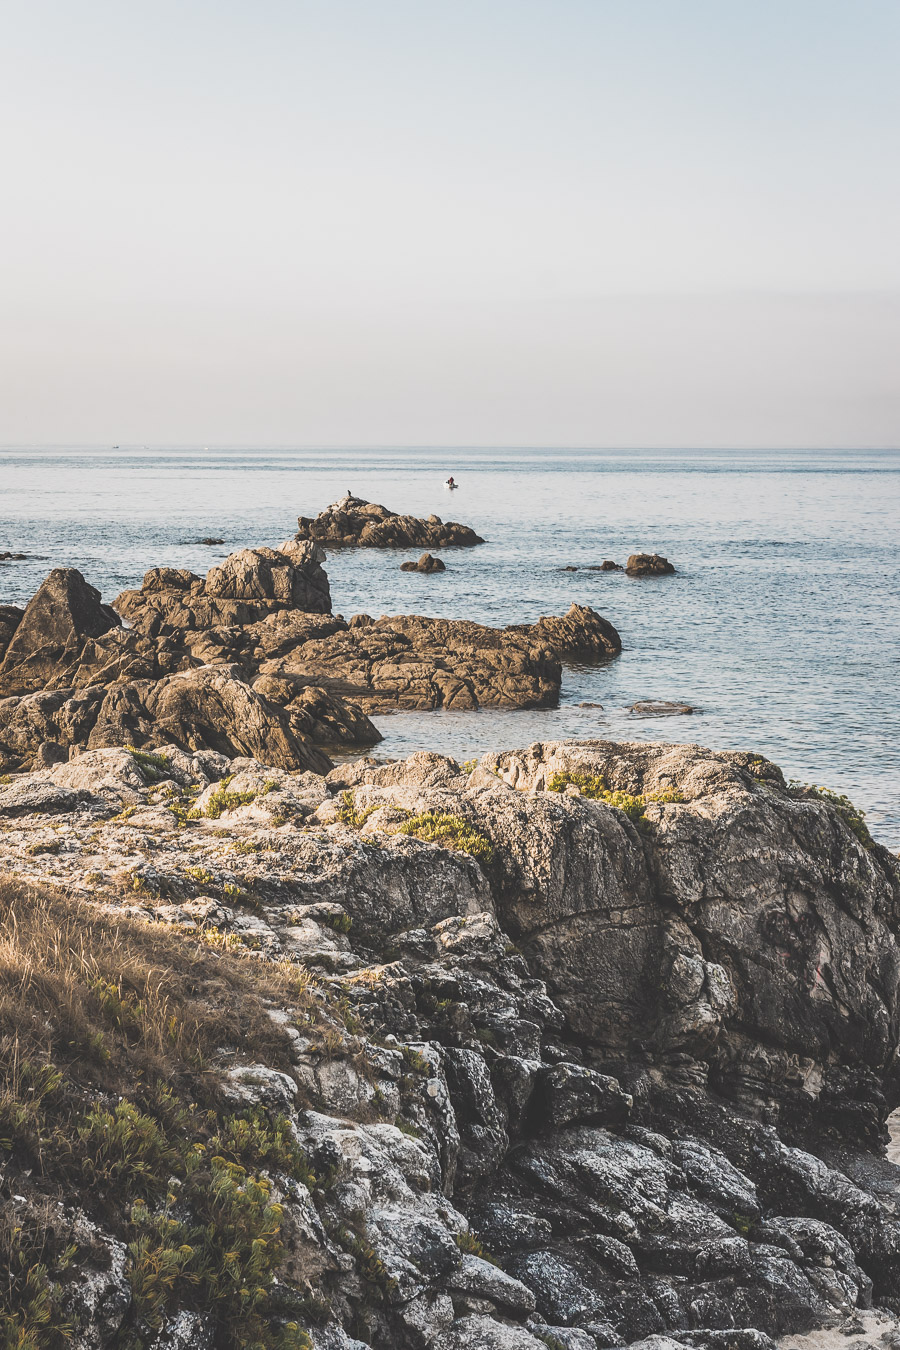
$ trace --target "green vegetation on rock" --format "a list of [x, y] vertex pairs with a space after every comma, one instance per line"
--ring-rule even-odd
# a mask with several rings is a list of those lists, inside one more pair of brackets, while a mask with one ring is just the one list
[[562, 793], [570, 786], [577, 788], [580, 794], [592, 800], [599, 800], [622, 811], [632, 820], [637, 821], [643, 817], [649, 802], [676, 803], [684, 800], [675, 788], [662, 793], [638, 795], [610, 789], [601, 776], [566, 771], [553, 774], [548, 783], [547, 790], [556, 793]]
[[361, 811], [356, 809], [352, 792], [344, 790], [341, 795], [341, 804], [337, 811], [338, 820], [354, 829], [360, 829], [378, 807], [373, 805]]
[[[213, 1319], [215, 1344], [225, 1350], [308, 1350], [310, 1339], [282, 1305], [278, 1274], [286, 1258], [285, 1219], [273, 1193], [287, 1177], [314, 1190], [320, 1185], [285, 1116], [257, 1108], [224, 1110], [214, 1065], [221, 1044], [232, 1044], [242, 1056], [289, 1072], [292, 1062], [291, 1039], [268, 1016], [272, 1000], [293, 1008], [295, 1021], [325, 1040], [339, 1016], [308, 973], [289, 965], [261, 968], [258, 961], [223, 948], [213, 951], [199, 938], [120, 916], [115, 923], [89, 903], [12, 880], [0, 882], [0, 1259], [0, 1346], [5, 1350], [53, 1350], [76, 1342], [62, 1305], [70, 1268], [97, 1259], [77, 1245], [71, 1220], [55, 1203], [75, 1204], [125, 1245], [134, 1306], [109, 1350], [141, 1350], [167, 1313], [200, 1306]], [[4, 1169], [14, 1176], [34, 1200], [22, 1205], [2, 1183]]]
[[427, 811], [420, 814], [411, 816], [393, 832], [415, 837], [425, 842], [434, 843], [446, 848], [468, 853], [479, 861], [489, 863], [494, 855], [493, 846], [488, 839], [460, 816], [434, 811]]
[[796, 780], [791, 780], [788, 785], [788, 790], [795, 799], [821, 801], [829, 804], [836, 810], [863, 846], [869, 851], [876, 844], [865, 823], [865, 813], [852, 802], [846, 795], [838, 793], [826, 787], [802, 783]]

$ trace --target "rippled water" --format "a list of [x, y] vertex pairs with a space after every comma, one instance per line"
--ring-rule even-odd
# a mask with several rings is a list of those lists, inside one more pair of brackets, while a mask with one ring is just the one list
[[[618, 627], [626, 650], [605, 667], [567, 669], [558, 711], [402, 714], [376, 719], [385, 737], [379, 755], [431, 747], [464, 757], [562, 735], [688, 741], [765, 753], [791, 776], [846, 792], [867, 811], [874, 834], [900, 848], [900, 644], [900, 452], [602, 452], [561, 450], [101, 451], [62, 449], [0, 452], [0, 548], [41, 556], [0, 566], [0, 602], [24, 601], [52, 565], [77, 565], [109, 600], [152, 565], [187, 566], [200, 573], [236, 547], [278, 543], [293, 531], [297, 514], [313, 514], [348, 490], [397, 510], [462, 519], [489, 540], [483, 548], [446, 552], [447, 572], [430, 576], [398, 572], [403, 553], [368, 551], [331, 555], [328, 565], [335, 609], [345, 614], [419, 612], [501, 624], [564, 611], [572, 600], [593, 605]], [[617, 573], [563, 572], [639, 550], [661, 551], [676, 563], [677, 577], [634, 582]], [[678, 699], [698, 707], [693, 717], [647, 721], [625, 711], [641, 698]], [[226, 544], [210, 549], [187, 541], [218, 534]], [[451, 472], [462, 486], [451, 495], [441, 485]], [[600, 702], [604, 710], [578, 707], [581, 702]]]

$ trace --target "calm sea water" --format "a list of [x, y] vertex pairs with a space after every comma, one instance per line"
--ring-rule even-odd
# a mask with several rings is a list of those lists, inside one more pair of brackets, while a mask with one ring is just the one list
[[[613, 622], [623, 636], [624, 654], [608, 666], [567, 669], [558, 711], [401, 714], [376, 719], [385, 737], [379, 756], [433, 747], [465, 759], [483, 751], [565, 736], [683, 741], [763, 752], [793, 777], [845, 791], [866, 810], [873, 833], [895, 849], [900, 845], [900, 452], [765, 452], [506, 450], [93, 450], [62, 448], [0, 452], [0, 548], [39, 556], [0, 565], [0, 602], [23, 602], [53, 565], [77, 565], [109, 600], [157, 563], [203, 571], [235, 548], [276, 543], [293, 533], [297, 514], [314, 514], [348, 490], [401, 511], [461, 519], [489, 540], [483, 548], [446, 552], [447, 572], [428, 577], [398, 571], [404, 553], [368, 551], [331, 555], [328, 564], [335, 610], [347, 615], [415, 612], [503, 624], [563, 612], [572, 600], [592, 605]], [[677, 577], [651, 581], [561, 568], [624, 559], [632, 551], [661, 551], [677, 564]], [[627, 713], [628, 705], [645, 698], [683, 700], [699, 709], [692, 717], [648, 721]], [[208, 534], [226, 539], [215, 549], [190, 542]], [[441, 485], [451, 472], [462, 486], [451, 495]]]

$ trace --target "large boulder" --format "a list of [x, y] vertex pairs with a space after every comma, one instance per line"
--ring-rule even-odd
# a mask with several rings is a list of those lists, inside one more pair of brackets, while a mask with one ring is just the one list
[[137, 680], [76, 690], [65, 689], [0, 700], [0, 769], [24, 769], [46, 763], [55, 748], [61, 759], [86, 748], [155, 744], [165, 740], [189, 750], [251, 756], [263, 763], [286, 769], [310, 769], [323, 774], [331, 768], [331, 760], [315, 743], [316, 733], [325, 729], [332, 744], [349, 740], [358, 729], [369, 742], [380, 737], [357, 710], [357, 721], [330, 700], [301, 700], [295, 708], [274, 702], [248, 685], [239, 666], [220, 665], [192, 669], [156, 680]]
[[434, 514], [425, 519], [395, 513], [382, 506], [349, 495], [325, 509], [315, 518], [299, 517], [297, 539], [314, 541], [330, 547], [421, 548], [441, 548], [449, 546], [472, 546], [485, 542], [472, 529], [456, 522], [445, 522]]
[[44, 688], [60, 664], [75, 660], [85, 644], [119, 626], [120, 621], [114, 610], [101, 602], [100, 594], [76, 568], [54, 568], [29, 602], [21, 619], [16, 625], [0, 667], [0, 693], [20, 694]]
[[429, 553], [423, 553], [417, 561], [408, 561], [400, 564], [400, 570], [408, 572], [413, 571], [429, 574], [446, 570], [444, 562]]

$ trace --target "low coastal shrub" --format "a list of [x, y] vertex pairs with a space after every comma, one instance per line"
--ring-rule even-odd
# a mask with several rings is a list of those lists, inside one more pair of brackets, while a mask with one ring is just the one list
[[150, 783], [159, 781], [170, 776], [171, 771], [168, 759], [165, 755], [158, 755], [140, 750], [130, 744], [127, 748], [137, 766], [140, 770], [145, 780]]
[[362, 810], [356, 809], [352, 792], [344, 790], [341, 795], [341, 804], [337, 811], [338, 820], [354, 829], [360, 829], [377, 808], [376, 804]]
[[210, 886], [215, 880], [214, 874], [208, 869], [202, 866], [198, 865], [184, 868], [184, 875], [190, 880], [201, 886]]
[[[311, 1350], [311, 1340], [296, 1323], [273, 1321], [273, 1283], [285, 1254], [282, 1227], [283, 1208], [271, 1199], [272, 1182], [216, 1155], [205, 1166], [200, 1162], [190, 1170], [185, 1184], [170, 1194], [166, 1207], [155, 1215], [139, 1202], [132, 1207], [132, 1223], [138, 1235], [129, 1245], [130, 1278], [135, 1304], [149, 1326], [157, 1330], [167, 1309], [196, 1301], [216, 1319], [216, 1344], [235, 1348], [253, 1346], [263, 1350]], [[181, 1213], [187, 1207], [194, 1221], [172, 1215], [176, 1204]]]
[[562, 771], [553, 774], [548, 783], [547, 790], [556, 793], [563, 793], [569, 785], [576, 787], [581, 795], [590, 799], [602, 801], [624, 812], [631, 819], [636, 821], [643, 818], [648, 802], [678, 803], [684, 800], [675, 788], [661, 793], [640, 795], [609, 789], [603, 777], [576, 772]]
[[251, 803], [259, 795], [256, 791], [250, 790], [243, 792], [229, 792], [226, 787], [222, 787], [210, 795], [205, 809], [202, 813], [209, 819], [218, 819], [224, 812]]
[[876, 844], [865, 823], [865, 813], [852, 802], [846, 795], [838, 793], [826, 787], [802, 783], [797, 780], [791, 780], [788, 785], [788, 790], [791, 796], [799, 800], [812, 800], [825, 802], [833, 806], [863, 846], [869, 851]]
[[425, 842], [432, 842], [444, 847], [468, 853], [481, 862], [488, 863], [493, 859], [494, 849], [489, 840], [461, 817], [436, 811], [428, 811], [410, 817], [392, 832], [415, 837]]
[[318, 922], [329, 928], [336, 933], [345, 934], [349, 933], [352, 927], [352, 917], [345, 913], [323, 915]]
[[478, 1238], [470, 1231], [461, 1231], [455, 1234], [455, 1241], [458, 1248], [464, 1253], [474, 1255], [494, 1265], [499, 1265], [496, 1260], [484, 1247]]
[[77, 1252], [76, 1245], [67, 1242], [49, 1226], [36, 1221], [26, 1226], [20, 1216], [11, 1210], [0, 1213], [0, 1346], [5, 1350], [61, 1350], [72, 1345], [72, 1328], [61, 1309], [61, 1283]]

